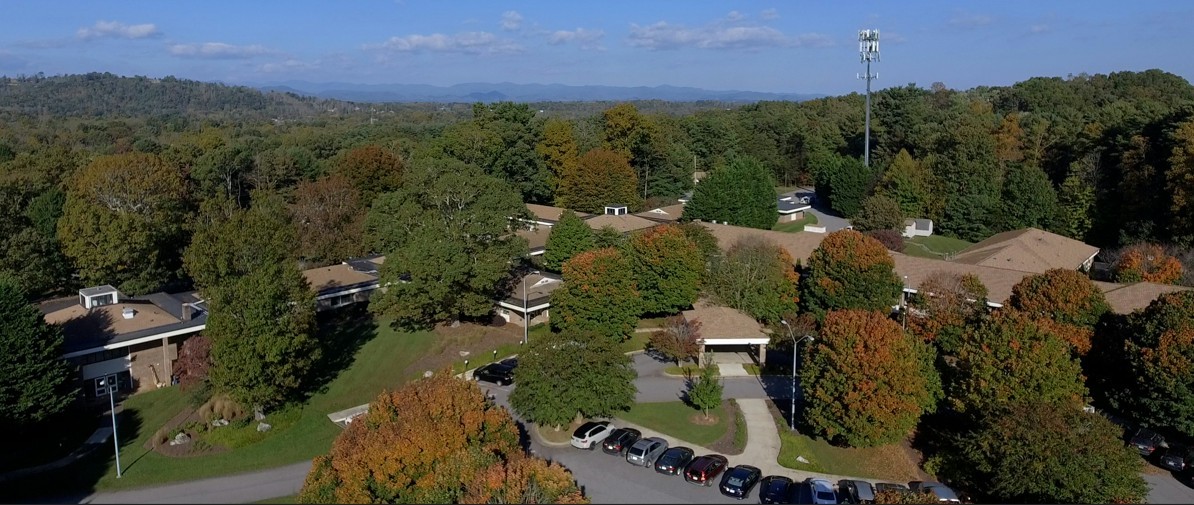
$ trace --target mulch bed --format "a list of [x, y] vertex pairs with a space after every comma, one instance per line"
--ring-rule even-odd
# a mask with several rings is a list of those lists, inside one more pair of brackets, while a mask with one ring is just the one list
[[[736, 421], [738, 414], [738, 408], [735, 401], [724, 401], [725, 420], [729, 423], [726, 433], [718, 440], [708, 446], [708, 448], [721, 454], [728, 455], [736, 455], [741, 454], [744, 448], [735, 447], [734, 442], [737, 429], [737, 425]], [[741, 427], [745, 430], [745, 426]]]
[[[166, 456], [173, 457], [191, 457], [208, 455], [220, 453], [228, 450], [225, 446], [209, 445], [202, 449], [196, 449], [196, 442], [199, 438], [195, 432], [188, 431], [191, 441], [185, 444], [173, 446], [166, 442], [154, 447], [155, 440], [151, 438], [145, 443], [145, 447]], [[192, 422], [204, 422], [199, 416], [196, 409], [188, 407], [175, 416], [163, 426], [164, 430], [172, 436], [177, 428]]]

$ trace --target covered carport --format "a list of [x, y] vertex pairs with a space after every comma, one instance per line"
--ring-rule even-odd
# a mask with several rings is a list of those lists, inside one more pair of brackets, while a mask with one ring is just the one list
[[736, 309], [699, 302], [690, 310], [684, 311], [683, 316], [687, 322], [700, 321], [700, 335], [703, 341], [702, 354], [702, 362], [706, 352], [714, 352], [720, 361], [743, 352], [749, 352], [757, 356], [757, 360], [761, 365], [765, 360], [767, 345], [770, 341], [770, 336], [754, 318]]

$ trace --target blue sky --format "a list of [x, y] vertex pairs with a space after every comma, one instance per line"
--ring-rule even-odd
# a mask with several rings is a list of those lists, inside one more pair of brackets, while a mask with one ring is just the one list
[[707, 89], [839, 94], [863, 89], [856, 31], [869, 27], [881, 30], [878, 88], [915, 83], [925, 87], [938, 80], [953, 88], [1009, 84], [1031, 77], [1159, 68], [1189, 78], [1194, 77], [1194, 61], [1185, 50], [1189, 42], [1177, 36], [1194, 18], [1194, 2], [1172, 1], [878, 1], [533, 1], [511, 2], [463, 0], [288, 1], [162, 1], [0, 0], [0, 75], [111, 72], [124, 75], [167, 76], [237, 83], [276, 83], [290, 80], [448, 85], [466, 82], [490, 82], [693, 86]]

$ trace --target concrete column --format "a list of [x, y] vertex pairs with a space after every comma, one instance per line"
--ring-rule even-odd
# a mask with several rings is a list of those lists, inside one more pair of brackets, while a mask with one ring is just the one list
[[169, 346], [169, 337], [163, 337], [162, 340], [163, 364], [164, 376], [160, 379], [168, 385], [172, 385], [172, 360], [170, 359]]
[[759, 365], [761, 366], [765, 363], [766, 359], [767, 344], [758, 344], [758, 357]]

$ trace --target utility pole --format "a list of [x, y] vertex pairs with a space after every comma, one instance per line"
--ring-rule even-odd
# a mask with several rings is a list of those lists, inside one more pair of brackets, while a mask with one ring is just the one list
[[879, 29], [859, 30], [859, 45], [861, 62], [866, 63], [866, 74], [857, 78], [866, 79], [865, 141], [864, 146], [864, 164], [869, 168], [870, 148], [870, 135], [871, 81], [879, 76], [871, 73], [871, 61], [879, 62]]

